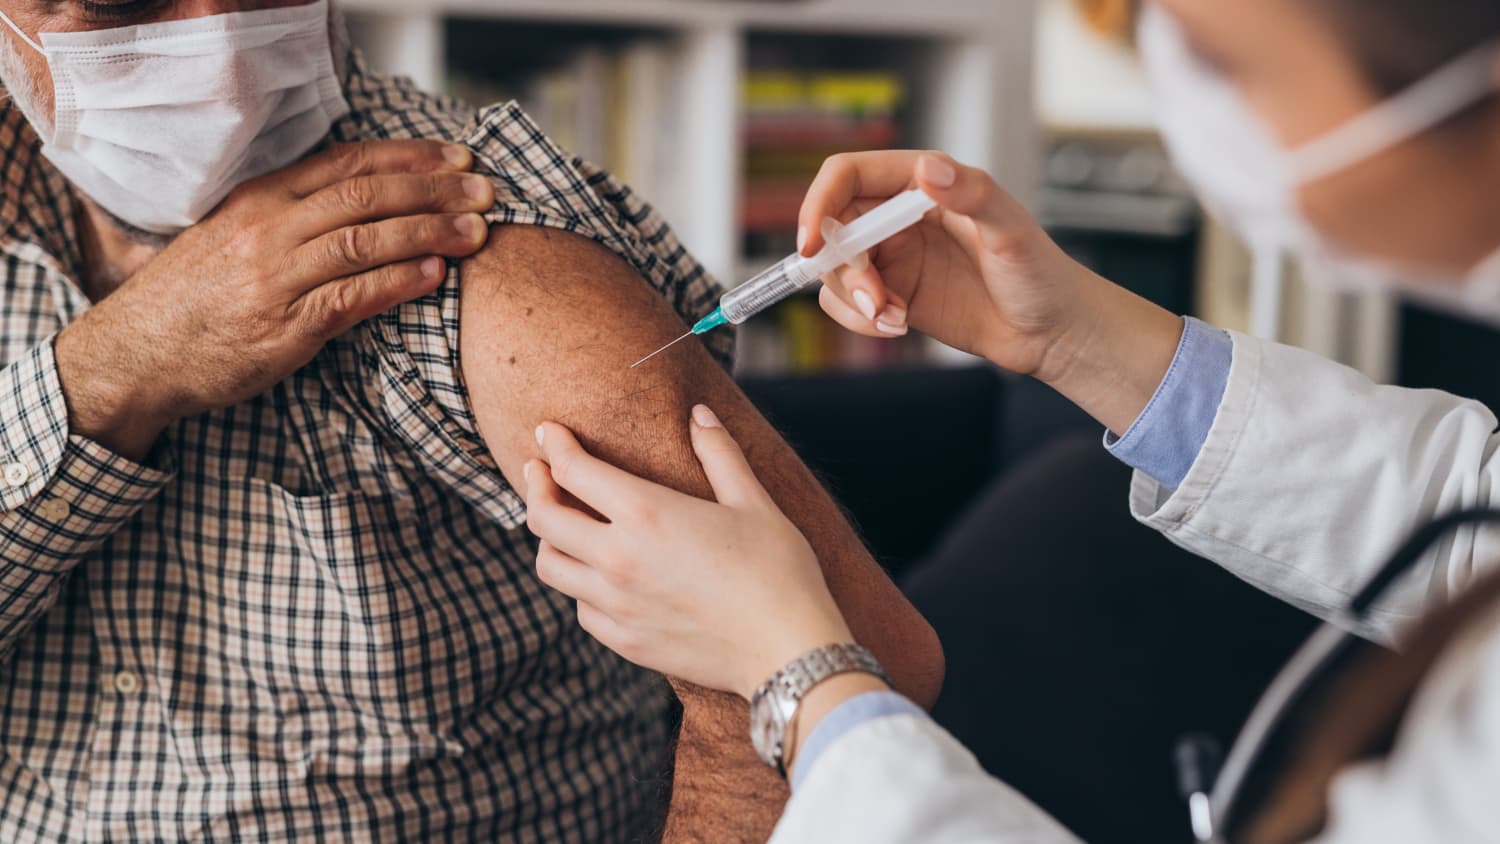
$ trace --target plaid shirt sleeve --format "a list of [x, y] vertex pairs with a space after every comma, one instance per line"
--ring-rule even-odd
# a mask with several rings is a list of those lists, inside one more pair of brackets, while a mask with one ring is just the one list
[[66, 408], [50, 338], [0, 372], [0, 655], [8, 655], [16, 642], [56, 600], [67, 575], [85, 554], [102, 544], [161, 490], [170, 475], [135, 463], [87, 439], [69, 434]]
[[[475, 170], [494, 182], [497, 201], [485, 218], [493, 225], [539, 226], [569, 232], [595, 241], [629, 264], [690, 325], [714, 308], [723, 289], [686, 250], [659, 214], [609, 173], [560, 149], [516, 103], [483, 109], [475, 128], [459, 138], [475, 153]], [[510, 529], [525, 524], [525, 504], [502, 476], [483, 441], [462, 376], [459, 341], [460, 269], [455, 265], [437, 292], [387, 312], [368, 326], [375, 343], [375, 359], [399, 390], [387, 390], [383, 398], [391, 429], [403, 437], [458, 496]], [[726, 369], [732, 366], [736, 333], [723, 329], [703, 339], [711, 354]]]

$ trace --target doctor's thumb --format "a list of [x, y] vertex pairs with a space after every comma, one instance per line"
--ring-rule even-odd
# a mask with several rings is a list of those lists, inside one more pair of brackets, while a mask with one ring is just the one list
[[994, 252], [1008, 251], [1019, 243], [1021, 236], [1036, 226], [1027, 211], [983, 169], [964, 166], [943, 153], [926, 153], [919, 158], [916, 169], [917, 184], [945, 210], [974, 220], [984, 248]]

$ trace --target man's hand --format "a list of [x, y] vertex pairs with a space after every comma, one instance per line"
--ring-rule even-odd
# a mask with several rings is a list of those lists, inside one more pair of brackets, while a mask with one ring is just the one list
[[418, 140], [339, 145], [282, 171], [242, 184], [206, 219], [185, 231], [132, 278], [57, 336], [54, 352], [74, 431], [130, 457], [141, 459], [164, 427], [177, 419], [244, 401], [261, 393], [310, 361], [328, 341], [376, 314], [436, 289], [446, 272], [444, 257], [468, 257], [484, 243], [488, 227], [479, 213], [493, 204], [493, 188], [485, 177], [465, 173], [473, 160], [465, 147]]

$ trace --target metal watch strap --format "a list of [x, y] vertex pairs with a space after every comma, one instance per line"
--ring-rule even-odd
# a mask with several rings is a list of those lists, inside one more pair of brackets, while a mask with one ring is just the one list
[[876, 676], [888, 685], [890, 681], [879, 661], [868, 649], [856, 644], [835, 644], [820, 647], [794, 660], [771, 677], [753, 696], [751, 709], [752, 737], [761, 760], [785, 776], [785, 729], [794, 719], [804, 696], [815, 687], [829, 678], [846, 673], [866, 673]]

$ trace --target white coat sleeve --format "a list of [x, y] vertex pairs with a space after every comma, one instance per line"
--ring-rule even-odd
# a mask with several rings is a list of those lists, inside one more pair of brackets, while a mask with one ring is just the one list
[[[1215, 561], [1256, 586], [1326, 619], [1345, 606], [1392, 550], [1417, 527], [1436, 516], [1463, 508], [1495, 505], [1500, 481], [1495, 416], [1482, 404], [1439, 392], [1379, 386], [1355, 371], [1307, 352], [1235, 334], [1233, 360], [1225, 393], [1205, 444], [1179, 488], [1172, 490], [1137, 472], [1130, 501], [1136, 517], [1188, 550]], [[1363, 635], [1385, 642], [1433, 603], [1442, 602], [1500, 561], [1500, 545], [1494, 536], [1466, 528], [1443, 540], [1372, 614]]]
[[983, 771], [976, 759], [949, 734], [925, 716], [899, 715], [871, 720], [849, 731], [826, 749], [805, 781], [796, 789], [771, 839], [771, 844], [945, 844], [1079, 844], [1076, 837], [1017, 792]]

